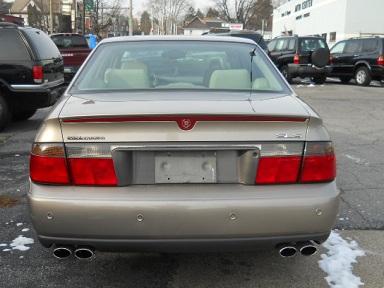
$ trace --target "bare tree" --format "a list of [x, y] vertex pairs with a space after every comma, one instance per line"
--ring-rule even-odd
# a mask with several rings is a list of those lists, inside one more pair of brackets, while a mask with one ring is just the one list
[[100, 35], [100, 33], [106, 30], [109, 26], [113, 25], [114, 20], [121, 15], [121, 4], [120, 6], [121, 1], [119, 0], [110, 1], [106, 0], [94, 0], [93, 3], [92, 16], [93, 14], [92, 21], [92, 29], [94, 34]]
[[148, 3], [149, 8], [152, 12], [152, 15], [155, 19], [158, 24], [159, 22], [158, 31], [159, 34], [177, 34], [177, 25], [181, 22], [182, 18], [187, 11], [190, 6], [189, 0], [149, 0]]
[[222, 17], [229, 22], [243, 23], [245, 28], [251, 28], [255, 29], [260, 27], [262, 20], [269, 20], [272, 12], [272, 7], [271, 0], [216, 0], [217, 8], [219, 10]]

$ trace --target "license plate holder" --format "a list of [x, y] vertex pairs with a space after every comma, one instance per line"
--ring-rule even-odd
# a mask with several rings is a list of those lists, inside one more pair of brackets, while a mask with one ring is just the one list
[[215, 151], [174, 151], [170, 152], [155, 152], [155, 183], [216, 183], [217, 179], [216, 160], [217, 156]]

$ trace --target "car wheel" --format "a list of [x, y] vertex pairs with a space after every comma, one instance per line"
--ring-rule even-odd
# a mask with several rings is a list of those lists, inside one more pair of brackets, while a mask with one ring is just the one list
[[2, 96], [0, 91], [0, 131], [2, 131], [8, 123], [10, 119], [10, 113], [7, 102], [5, 100]]
[[355, 80], [358, 85], [363, 86], [368, 86], [370, 83], [372, 79], [370, 72], [368, 68], [364, 66], [362, 66], [358, 68], [355, 73]]
[[326, 80], [326, 76], [324, 75], [321, 76], [313, 77], [313, 79], [312, 79], [315, 84], [324, 84]]
[[18, 121], [26, 120], [33, 116], [35, 113], [37, 109], [31, 109], [33, 110], [16, 111], [14, 111], [12, 116], [13, 120]]
[[288, 83], [292, 84], [292, 77], [289, 72], [288, 67], [289, 66], [284, 66], [282, 67], [281, 68], [281, 72], [282, 74], [286, 79]]
[[352, 78], [352, 77], [345, 76], [343, 77], [339, 77], [340, 81], [345, 84], [348, 84]]

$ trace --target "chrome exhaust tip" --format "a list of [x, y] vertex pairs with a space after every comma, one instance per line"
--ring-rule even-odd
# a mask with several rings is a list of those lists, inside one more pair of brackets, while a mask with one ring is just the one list
[[53, 254], [55, 258], [60, 259], [65, 259], [71, 256], [72, 254], [72, 248], [67, 246], [56, 246], [53, 250]]
[[307, 244], [309, 245], [305, 245], [301, 247], [299, 251], [300, 251], [301, 255], [306, 256], [311, 256], [317, 253], [317, 247], [311, 244]]
[[297, 249], [293, 246], [287, 245], [283, 245], [279, 247], [278, 246], [280, 256], [284, 258], [291, 257], [292, 257], [297, 253]]
[[89, 247], [80, 247], [76, 249], [74, 253], [75, 257], [80, 260], [90, 260], [95, 257], [94, 250], [93, 248]]

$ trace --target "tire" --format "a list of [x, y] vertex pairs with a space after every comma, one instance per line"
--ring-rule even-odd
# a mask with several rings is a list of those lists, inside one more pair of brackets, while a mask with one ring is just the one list
[[286, 79], [289, 84], [292, 84], [292, 77], [289, 72], [288, 67], [287, 65], [281, 67], [281, 72], [282, 74]]
[[319, 48], [312, 53], [311, 58], [311, 63], [317, 67], [322, 68], [323, 68], [327, 65], [328, 65], [330, 57], [330, 53], [329, 49], [325, 48]]
[[17, 121], [21, 121], [26, 120], [33, 116], [35, 113], [37, 109], [31, 109], [33, 110], [16, 111], [14, 111], [12, 116], [13, 120]]
[[326, 80], [326, 76], [325, 75], [321, 75], [321, 76], [312, 77], [314, 78], [312, 79], [315, 84], [324, 84]]
[[372, 79], [371, 73], [370, 72], [368, 68], [364, 66], [361, 66], [357, 68], [355, 72], [355, 80], [358, 86], [367, 86], [371, 83]]
[[344, 76], [343, 77], [339, 77], [340, 81], [344, 84], [348, 84], [352, 78], [353, 77]]
[[6, 101], [1, 94], [1, 91], [0, 93], [0, 131], [2, 131], [9, 122], [10, 120], [10, 113], [7, 102]]

